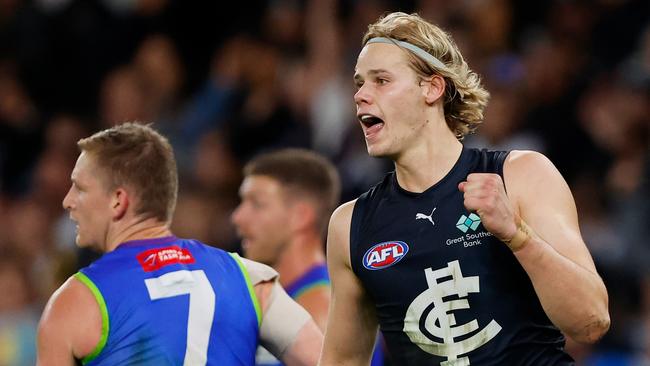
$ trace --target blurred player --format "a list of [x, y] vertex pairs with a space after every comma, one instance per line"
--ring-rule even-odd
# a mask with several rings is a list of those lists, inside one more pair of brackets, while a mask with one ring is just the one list
[[[339, 177], [335, 167], [323, 157], [311, 151], [300, 149], [287, 149], [257, 156], [244, 167], [245, 177], [240, 189], [241, 202], [232, 215], [232, 219], [242, 240], [243, 250], [246, 258], [272, 266], [279, 274], [280, 281], [287, 293], [310, 313], [321, 329], [325, 329], [330, 301], [330, 286], [324, 251], [324, 237], [330, 214], [339, 202], [340, 188]], [[271, 365], [279, 363], [261, 348], [258, 355], [258, 365]]]

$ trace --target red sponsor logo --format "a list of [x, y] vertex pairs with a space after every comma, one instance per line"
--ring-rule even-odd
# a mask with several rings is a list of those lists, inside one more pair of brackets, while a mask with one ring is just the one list
[[142, 267], [145, 272], [155, 271], [167, 265], [174, 264], [188, 264], [196, 262], [191, 253], [186, 249], [182, 249], [177, 246], [168, 246], [170, 247], [159, 248], [147, 250], [138, 254], [137, 258]]

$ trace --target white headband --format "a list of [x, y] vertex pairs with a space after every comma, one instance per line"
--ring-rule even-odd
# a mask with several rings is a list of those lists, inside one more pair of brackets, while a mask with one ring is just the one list
[[421, 48], [413, 44], [395, 39], [391, 38], [383, 37], [375, 37], [368, 40], [366, 44], [377, 43], [381, 43], [394, 44], [400, 46], [409, 50], [416, 54], [420, 58], [428, 62], [432, 65], [440, 69], [446, 69], [445, 64], [437, 58], [432, 55]]

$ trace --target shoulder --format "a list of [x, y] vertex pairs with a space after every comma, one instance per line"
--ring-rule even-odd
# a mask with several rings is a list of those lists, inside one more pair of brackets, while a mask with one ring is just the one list
[[96, 308], [96, 306], [87, 306], [90, 305], [96, 305], [95, 297], [89, 287], [73, 276], [67, 279], [67, 281], [52, 294], [43, 312], [42, 323], [46, 321], [50, 323], [57, 323], [66, 318], [71, 316], [79, 310], [88, 307]]
[[[357, 200], [352, 200], [341, 205], [334, 211], [330, 219], [328, 234], [328, 239], [338, 239], [335, 241], [342, 241], [339, 239], [349, 238], [352, 217]], [[328, 240], [328, 247], [329, 245], [330, 240]]]
[[252, 285], [254, 286], [260, 283], [274, 280], [278, 277], [278, 273], [271, 267], [267, 265], [245, 258], [237, 256], [248, 273]]
[[508, 154], [503, 167], [513, 170], [517, 172], [522, 171], [535, 171], [540, 168], [550, 169], [549, 168], [555, 169], [553, 163], [543, 154], [539, 152], [530, 150], [513, 150]]
[[330, 226], [343, 224], [347, 221], [349, 221], [352, 215], [354, 208], [356, 204], [357, 200], [349, 201], [339, 206], [332, 214], [330, 221]]
[[350, 235], [352, 216], [357, 200], [353, 200], [345, 203], [338, 207], [331, 216], [328, 232], [327, 243], [327, 247], [328, 265], [331, 271], [333, 267], [332, 264], [341, 262], [346, 263], [349, 268], [350, 264], [349, 251], [350, 239]]
[[551, 160], [541, 153], [533, 151], [523, 150], [514, 150], [508, 156], [504, 165], [504, 182], [509, 196], [513, 196], [518, 202], [529, 199], [533, 199], [541, 194], [545, 194], [547, 196], [553, 192], [557, 192], [563, 195], [569, 194], [569, 188], [566, 182]]
[[42, 314], [38, 329], [39, 341], [55, 342], [66, 346], [75, 357], [80, 358], [91, 353], [100, 340], [102, 325], [102, 316], [95, 296], [89, 287], [74, 277], [70, 277], [61, 287], [54, 292], [47, 304]]
[[258, 303], [263, 314], [267, 307], [274, 287], [278, 282], [278, 273], [274, 269], [267, 265], [241, 257], [233, 253], [233, 257], [242, 265], [242, 269], [246, 274], [254, 291], [255, 300], [254, 298], [253, 301]]
[[561, 178], [561, 175], [552, 162], [543, 154], [535, 151], [525, 150], [513, 150], [508, 155], [504, 163], [504, 176], [505, 180], [515, 184], [520, 184], [524, 182], [528, 185], [541, 183], [543, 180], [551, 178]]

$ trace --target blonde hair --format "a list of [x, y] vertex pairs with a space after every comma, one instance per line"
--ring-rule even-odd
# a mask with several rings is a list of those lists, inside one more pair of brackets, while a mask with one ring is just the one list
[[483, 112], [489, 98], [489, 93], [481, 84], [479, 75], [472, 71], [469, 67], [451, 36], [440, 28], [424, 20], [417, 14], [408, 14], [401, 12], [394, 12], [381, 17], [378, 21], [368, 26], [368, 30], [364, 36], [362, 46], [366, 44], [370, 39], [377, 37], [384, 37], [407, 42], [420, 48], [441, 61], [446, 67], [438, 69], [402, 46], [410, 57], [410, 67], [420, 76], [424, 78], [437, 74], [444, 78], [446, 85], [443, 105], [446, 122], [459, 140], [476, 129], [483, 119]]
[[79, 140], [77, 144], [81, 150], [92, 155], [96, 162], [107, 189], [114, 189], [121, 186], [127, 186], [134, 190], [139, 202], [135, 210], [136, 214], [149, 218], [153, 217], [165, 223], [170, 221], [176, 204], [178, 187], [178, 181], [176, 163], [172, 147], [166, 138], [147, 125], [136, 123], [125, 123], [96, 133], [89, 137]]

